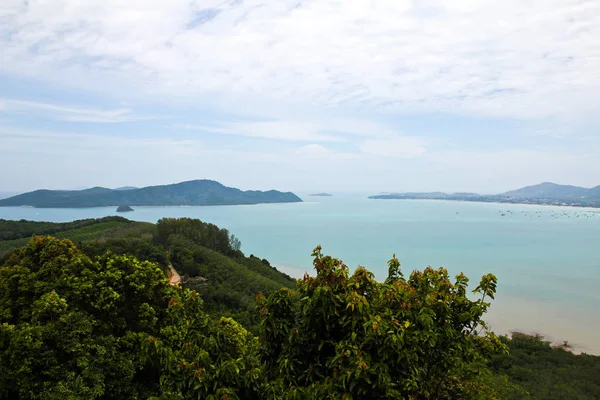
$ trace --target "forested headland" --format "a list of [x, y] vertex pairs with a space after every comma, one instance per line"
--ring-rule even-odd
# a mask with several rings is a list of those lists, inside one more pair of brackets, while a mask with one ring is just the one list
[[[315, 274], [296, 281], [272, 267], [267, 260], [243, 254], [240, 241], [225, 229], [194, 219], [164, 219], [155, 224], [129, 221], [121, 216], [62, 223], [0, 220], [0, 399], [317, 399], [600, 399], [600, 357], [573, 354], [561, 348], [554, 349], [540, 337], [516, 334], [511, 337], [497, 337], [483, 322], [498, 285], [495, 276], [487, 273], [470, 289], [467, 276], [450, 277], [445, 269], [428, 268], [405, 274], [395, 256], [390, 259], [387, 280], [379, 283], [367, 269], [361, 267], [352, 272], [341, 260], [324, 254], [319, 246], [313, 251]], [[170, 265], [182, 275], [182, 285], [170, 285], [167, 276]]]
[[184, 206], [229, 205], [302, 202], [300, 198], [291, 192], [248, 190], [244, 191], [239, 189], [225, 186], [218, 182], [211, 180], [194, 180], [167, 185], [151, 186], [140, 188], [124, 188], [112, 189], [101, 187], [97, 187], [81, 190], [47, 190], [43, 189], [17, 195], [0, 200], [0, 206], [28, 206], [40, 208], [66, 208], [116, 206], [128, 205], [133, 206]]
[[520, 204], [529, 204], [586, 207], [592, 207], [596, 208], [600, 207], [600, 185], [591, 188], [587, 188], [569, 185], [560, 185], [549, 182], [545, 182], [540, 184], [528, 186], [518, 189], [498, 194], [481, 194], [464, 192], [458, 193], [428, 192], [418, 192], [388, 193], [369, 196], [370, 199], [376, 199], [399, 200], [406, 199], [415, 200], [420, 199], [437, 200], [467, 201], [474, 202]]

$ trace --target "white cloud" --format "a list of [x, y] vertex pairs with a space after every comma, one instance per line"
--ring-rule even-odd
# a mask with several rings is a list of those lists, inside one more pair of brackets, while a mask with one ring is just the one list
[[323, 146], [318, 144], [311, 144], [300, 147], [297, 151], [297, 154], [304, 155], [310, 157], [324, 157], [328, 156], [333, 153]]
[[45, 115], [53, 119], [62, 121], [83, 122], [98, 122], [111, 123], [132, 121], [146, 119], [151, 119], [148, 117], [136, 116], [131, 109], [127, 108], [114, 109], [110, 110], [83, 108], [46, 103], [0, 98], [0, 112], [11, 113], [26, 113], [34, 110], [38, 112], [38, 115]]
[[209, 125], [177, 124], [172, 128], [223, 134], [286, 140], [301, 141], [343, 141], [344, 139], [339, 136], [321, 134], [319, 125], [314, 123], [293, 121], [247, 121], [243, 122], [235, 122], [213, 123]]
[[[308, 188], [317, 175], [324, 189], [356, 186], [376, 190], [496, 190], [547, 180], [593, 185], [600, 173], [598, 155], [597, 142], [578, 143], [565, 141], [575, 131], [592, 139], [600, 120], [596, 110], [600, 94], [600, 2], [573, 0], [455, 0], [392, 1], [332, 0], [228, 1], [94, 0], [10, 1], [0, 4], [0, 59], [2, 79], [25, 78], [24, 82], [50, 82], [58, 100], [67, 86], [85, 98], [86, 90], [104, 91], [115, 103], [105, 108], [64, 102], [29, 101], [25, 92], [16, 99], [0, 99], [0, 112], [7, 123], [19, 123], [17, 116], [34, 115], [61, 121], [123, 122], [147, 118], [132, 110], [150, 109], [159, 113], [163, 105], [178, 114], [180, 125], [145, 127], [166, 138], [115, 138], [132, 132], [115, 132], [110, 136], [76, 135], [72, 136], [4, 134], [1, 160], [6, 171], [20, 165], [19, 171], [37, 170], [36, 165], [53, 165], [37, 177], [26, 174], [1, 182], [7, 187], [38, 178], [42, 183], [68, 171], [76, 181], [79, 172], [102, 185], [101, 179], [122, 179], [123, 171], [143, 171], [136, 176], [145, 182], [113, 182], [111, 186], [168, 182], [197, 177], [197, 173], [239, 186], [261, 188], [261, 180], [282, 189]], [[240, 150], [233, 140], [219, 140], [208, 146], [202, 132], [281, 140], [271, 149], [252, 147]], [[489, 116], [528, 120], [522, 123], [502, 121], [501, 126], [516, 127], [523, 141], [516, 142], [514, 132], [505, 140], [484, 130]], [[470, 128], [456, 118], [446, 131], [441, 122], [424, 123], [431, 113], [469, 115]], [[470, 146], [476, 151], [449, 152], [435, 149], [445, 143], [453, 143], [452, 149]], [[545, 148], [555, 137], [563, 139], [561, 151]], [[470, 136], [481, 126], [480, 137]], [[426, 131], [427, 138], [416, 137]]]
[[365, 140], [360, 146], [360, 148], [363, 152], [375, 155], [401, 158], [416, 157], [422, 155], [426, 152], [426, 143], [423, 139], [416, 137], [397, 137], [399, 138], [376, 140]]
[[573, 0], [515, 0], [407, 1], [322, 0], [261, 2], [256, 0], [219, 2], [176, 0], [167, 2], [156, 0], [109, 1], [89, 0], [30, 1], [26, 7], [22, 1], [0, 7], [0, 38], [4, 73], [29, 76], [113, 91], [135, 89], [141, 95], [159, 93], [168, 97], [236, 97], [285, 104], [290, 101], [322, 107], [339, 106], [387, 110], [391, 112], [446, 112], [526, 118], [555, 117], [575, 119], [594, 116], [600, 96], [600, 2]]
[[304, 120], [291, 120], [281, 119], [277, 120], [243, 121], [234, 122], [228, 121], [212, 121], [208, 124], [199, 125], [193, 124], [172, 124], [170, 128], [203, 132], [265, 138], [294, 141], [344, 142], [353, 137], [394, 137], [398, 135], [397, 130], [391, 128], [384, 124], [361, 119], [349, 118], [322, 118], [312, 115]]

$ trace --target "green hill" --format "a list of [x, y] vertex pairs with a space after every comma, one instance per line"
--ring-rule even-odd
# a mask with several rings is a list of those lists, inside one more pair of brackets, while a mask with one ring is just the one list
[[141, 259], [158, 263], [166, 275], [169, 262], [183, 276], [184, 285], [198, 291], [204, 300], [206, 309], [211, 315], [231, 316], [251, 330], [255, 331], [258, 319], [254, 312], [254, 298], [259, 293], [271, 293], [283, 287], [293, 287], [295, 283], [293, 279], [271, 266], [267, 260], [261, 260], [253, 256], [247, 257], [241, 252], [239, 240], [225, 229], [195, 219], [163, 219], [156, 224], [131, 221], [117, 216], [98, 219], [90, 219], [64, 223], [0, 220], [0, 261], [7, 258], [10, 252], [27, 244], [32, 235], [50, 235], [71, 240], [79, 246], [85, 254], [93, 258], [101, 257], [108, 251], [120, 255], [129, 254]]
[[65, 223], [40, 222], [23, 220], [17, 221], [0, 219], [0, 259], [5, 256], [11, 251], [24, 245], [28, 242], [32, 235], [53, 235], [57, 237], [68, 238], [76, 242], [97, 239], [105, 235], [109, 236], [124, 232], [133, 227], [138, 227], [133, 233], [138, 233], [138, 229], [144, 227], [148, 227], [153, 224], [130, 221], [124, 218], [115, 216], [96, 219], [91, 219], [81, 220]]
[[589, 189], [581, 187], [569, 185], [561, 185], [548, 182], [525, 187], [515, 190], [503, 193], [501, 196], [528, 198], [550, 199], [563, 200], [600, 199], [600, 196], [594, 196], [593, 189]]
[[30, 206], [42, 208], [63, 208], [117, 206], [125, 204], [133, 206], [172, 206], [187, 205], [191, 206], [206, 205], [227, 205], [273, 203], [302, 202], [300, 198], [291, 192], [267, 191], [243, 191], [235, 188], [227, 187], [215, 181], [209, 180], [194, 180], [169, 185], [153, 186], [123, 190], [98, 187], [82, 190], [69, 191], [59, 190], [37, 190], [0, 200], [0, 206]]

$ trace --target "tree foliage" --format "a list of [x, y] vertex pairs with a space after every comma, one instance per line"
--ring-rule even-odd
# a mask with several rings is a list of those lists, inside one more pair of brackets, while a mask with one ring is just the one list
[[241, 392], [245, 384], [231, 373], [243, 363], [249, 346], [242, 342], [251, 335], [232, 320], [222, 320], [215, 324], [202, 308], [202, 301], [195, 291], [169, 286], [163, 271], [154, 263], [109, 253], [93, 261], [68, 241], [50, 237], [35, 237], [23, 248], [14, 253], [0, 270], [0, 398], [42, 399], [147, 398], [154, 396], [165, 398], [179, 398], [190, 389], [180, 385], [189, 370], [182, 367], [186, 362], [198, 371], [205, 371], [202, 380], [194, 380], [193, 393], [211, 394]]
[[79, 251], [70, 241], [47, 237], [35, 237], [22, 249], [13, 254], [0, 270], [0, 303], [2, 330], [0, 344], [2, 356], [0, 393], [6, 398], [97, 398], [103, 396], [139, 397], [144, 392], [143, 388], [135, 384], [141, 367], [135, 353], [128, 351], [139, 346], [139, 338], [135, 335], [143, 330], [156, 331], [160, 312], [170, 291], [163, 273], [156, 265], [125, 256], [107, 256], [102, 260], [93, 262]]
[[253, 256], [245, 257], [239, 248], [242, 244], [235, 236], [215, 225], [187, 218], [162, 220], [157, 224], [130, 221], [121, 217], [108, 217], [99, 219], [92, 219], [63, 223], [20, 221], [0, 221], [0, 230], [8, 240], [0, 240], [0, 262], [8, 257], [8, 252], [27, 244], [32, 234], [52, 232], [55, 237], [72, 239], [92, 260], [109, 252], [118, 255], [131, 255], [140, 260], [156, 262], [166, 274], [171, 263], [182, 276], [185, 286], [199, 291], [204, 301], [206, 311], [215, 319], [225, 316], [232, 317], [253, 333], [257, 332], [258, 317], [254, 310], [254, 298], [259, 291], [268, 294], [282, 287], [293, 287], [296, 281], [271, 266], [266, 259], [260, 260]]
[[548, 399], [563, 400], [572, 399], [591, 400], [600, 398], [600, 357], [586, 354], [575, 355], [565, 346], [553, 346], [540, 335], [531, 335], [515, 332], [510, 337], [504, 336], [500, 338], [508, 347], [510, 351], [507, 355], [493, 357], [490, 364], [493, 372], [497, 375], [503, 375], [507, 377], [507, 381], [514, 386], [518, 386], [522, 389], [509, 392], [504, 398], [509, 399]]
[[55, 234], [59, 232], [81, 228], [102, 223], [114, 222], [112, 223], [126, 224], [132, 222], [122, 217], [115, 216], [113, 217], [106, 217], [98, 219], [87, 219], [61, 223], [45, 222], [21, 220], [8, 220], [0, 219], [0, 241], [11, 240], [22, 238], [29, 238], [33, 235]]
[[489, 398], [494, 395], [481, 384], [488, 373], [485, 363], [487, 356], [507, 350], [494, 334], [487, 331], [481, 319], [489, 306], [484, 297], [494, 298], [496, 279], [493, 275], [486, 275], [474, 291], [482, 297], [474, 302], [467, 297], [467, 278], [461, 274], [452, 282], [444, 268], [413, 272], [407, 280], [403, 278], [395, 256], [390, 263], [390, 274], [385, 283], [377, 283], [370, 272], [361, 266], [350, 276], [347, 266], [337, 259], [323, 255], [318, 247], [314, 250], [316, 277], [305, 276], [295, 292], [283, 289], [266, 298], [259, 295], [261, 321], [260, 330], [261, 354], [270, 378], [279, 381], [285, 396], [291, 398], [336, 398], [371, 399], [400, 398], [423, 399]]
[[183, 218], [163, 218], [157, 222], [157, 242], [167, 245], [170, 238], [174, 235], [178, 235], [187, 239], [193, 243], [213, 250], [225, 254], [234, 255], [235, 249], [232, 248], [231, 237], [227, 229], [221, 228], [213, 224], [204, 222], [197, 219]]

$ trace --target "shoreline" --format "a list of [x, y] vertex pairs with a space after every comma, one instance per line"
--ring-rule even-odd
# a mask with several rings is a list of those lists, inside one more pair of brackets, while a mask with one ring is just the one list
[[597, 212], [600, 212], [600, 205], [596, 206], [588, 205], [590, 206], [580, 205], [570, 205], [566, 204], [562, 205], [555, 204], [535, 203], [522, 203], [512, 202], [490, 201], [484, 201], [461, 199], [431, 199], [425, 198], [421, 199], [417, 198], [374, 198], [368, 197], [369, 200], [387, 200], [410, 201], [444, 202], [476, 203], [481, 204], [515, 205], [521, 206], [546, 207], [566, 208], [575, 209], [580, 209], [589, 211], [592, 210], [597, 210]]
[[493, 302], [489, 310], [484, 317], [491, 330], [497, 334], [506, 334], [514, 332], [519, 332], [529, 334], [538, 334], [542, 336], [553, 345], [561, 345], [566, 341], [570, 347], [570, 351], [576, 354], [584, 353], [600, 357], [600, 338], [594, 334], [600, 327], [600, 321], [590, 316], [567, 307], [549, 307], [540, 302], [513, 296], [509, 297], [502, 297]]
[[[491, 201], [462, 200], [458, 199], [428, 199], [404, 198], [382, 199], [373, 199], [368, 197], [364, 200], [392, 200], [408, 202], [425, 202], [429, 203], [436, 202], [461, 203], [476, 204], [488, 204], [514, 206], [539, 207], [563, 209], [571, 209], [591, 212], [600, 213], [600, 205], [596, 206], [572, 205], [562, 205], [538, 203], [522, 203]], [[318, 204], [321, 202], [315, 201], [304, 201], [300, 202], [277, 202], [263, 203], [241, 204], [176, 205], [129, 205], [136, 208], [128, 216], [136, 212], [146, 212], [149, 210], [158, 208], [163, 209], [185, 209], [202, 208], [241, 207], [253, 207], [258, 206], [281, 205]], [[62, 211], [65, 210], [78, 210], [76, 211], [112, 209], [118, 206], [100, 206], [78, 207], [39, 207], [24, 205], [19, 206], [0, 206], [0, 210], [5, 209], [42, 210]]]
[[[593, 326], [595, 320], [588, 315], [571, 310], [566, 307], [546, 306], [543, 302], [524, 297], [512, 295], [502, 295], [497, 297], [483, 319], [489, 326], [491, 331], [498, 335], [509, 335], [515, 332], [530, 335], [540, 335], [553, 346], [561, 346], [566, 341], [570, 347], [564, 350], [577, 354], [587, 354], [600, 357], [600, 341], [592, 332], [600, 331], [600, 321], [596, 322], [597, 327]], [[290, 265], [278, 263], [270, 263], [278, 270], [287, 274], [296, 279], [302, 279], [305, 273], [314, 275], [314, 268], [301, 268]]]
[[304, 276], [304, 274], [310, 274], [310, 271], [313, 270], [313, 267], [307, 268], [303, 268], [297, 267], [290, 265], [278, 263], [271, 262], [269, 263], [279, 271], [285, 273], [294, 279], [302, 279]]

